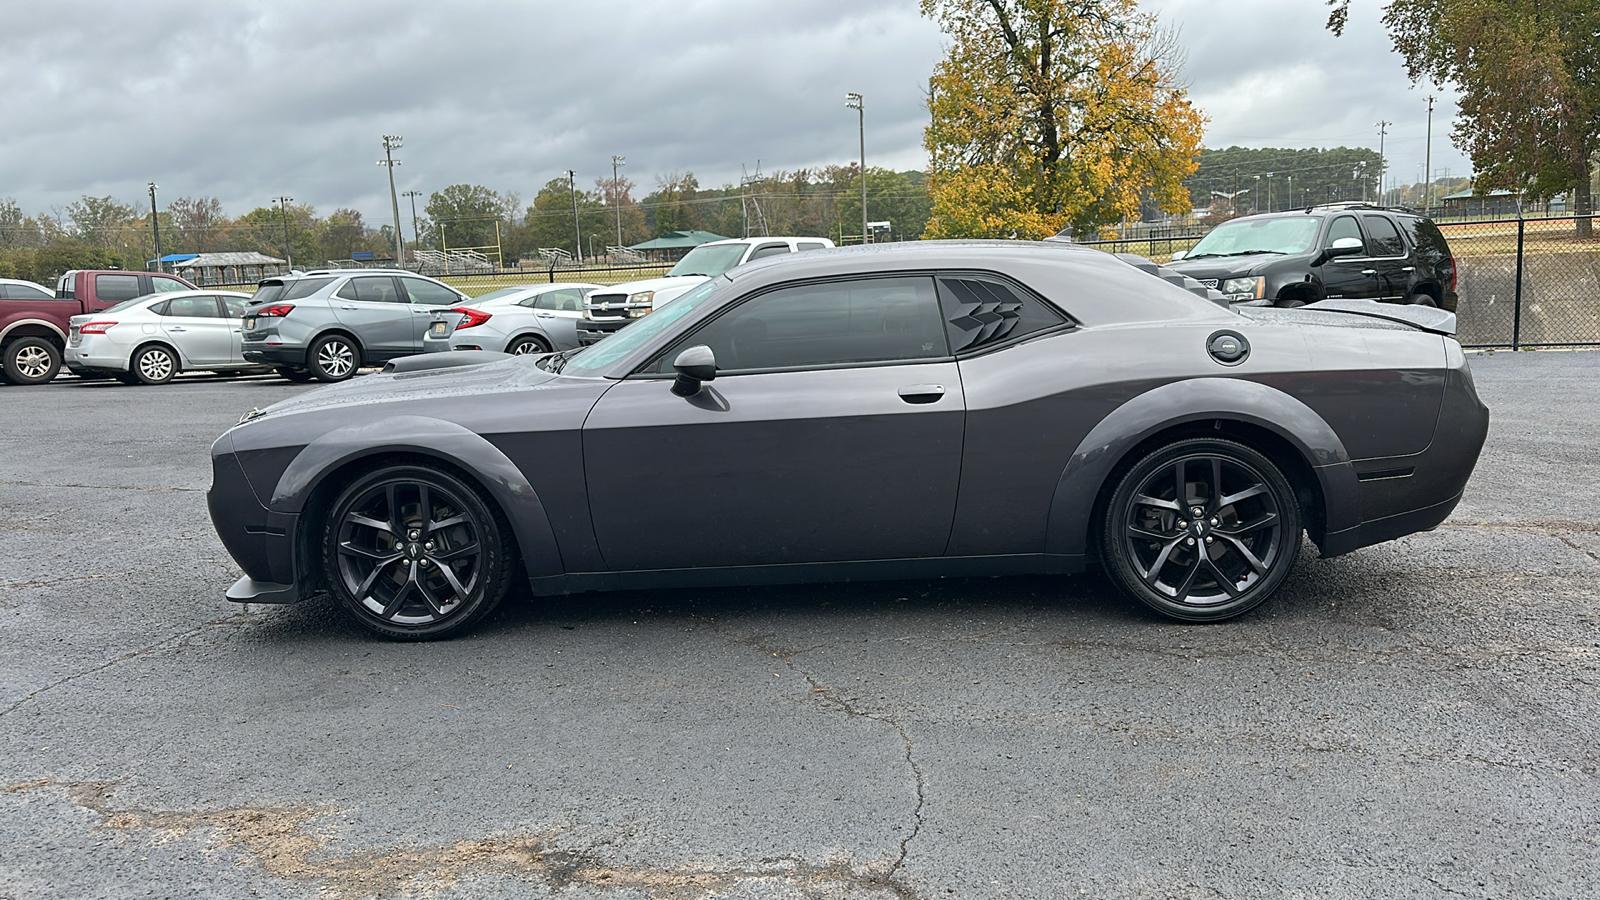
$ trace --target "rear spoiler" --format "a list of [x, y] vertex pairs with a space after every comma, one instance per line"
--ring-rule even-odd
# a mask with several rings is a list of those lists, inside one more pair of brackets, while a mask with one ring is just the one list
[[1326, 299], [1299, 308], [1307, 310], [1340, 313], [1364, 316], [1408, 325], [1423, 331], [1447, 336], [1454, 335], [1457, 329], [1457, 322], [1455, 313], [1430, 306], [1387, 303], [1364, 299]]

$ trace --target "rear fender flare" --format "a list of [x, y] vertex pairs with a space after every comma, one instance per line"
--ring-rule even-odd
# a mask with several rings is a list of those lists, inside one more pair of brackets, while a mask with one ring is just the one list
[[6, 324], [0, 331], [0, 343], [13, 337], [15, 332], [27, 326], [33, 327], [45, 330], [55, 337], [58, 343], [64, 344], [67, 339], [66, 334], [54, 323], [44, 319], [30, 318], [21, 318]]
[[429, 417], [407, 415], [333, 429], [305, 446], [280, 476], [269, 505], [272, 512], [299, 516], [315, 491], [332, 472], [355, 460], [397, 453], [415, 454], [436, 458], [462, 468], [487, 490], [508, 517], [530, 577], [562, 574], [560, 554], [547, 513], [531, 484], [511, 460], [485, 438], [456, 423]]
[[1358, 483], [1345, 446], [1330, 426], [1304, 403], [1280, 390], [1248, 380], [1211, 377], [1172, 382], [1132, 398], [1101, 420], [1078, 445], [1061, 475], [1050, 508], [1045, 549], [1053, 554], [1080, 555], [1087, 553], [1094, 523], [1090, 521], [1095, 502], [1116, 467], [1132, 449], [1157, 433], [1182, 425], [1220, 420], [1248, 423], [1271, 431], [1290, 443], [1310, 466], [1319, 483], [1323, 499], [1326, 534], [1360, 524]]

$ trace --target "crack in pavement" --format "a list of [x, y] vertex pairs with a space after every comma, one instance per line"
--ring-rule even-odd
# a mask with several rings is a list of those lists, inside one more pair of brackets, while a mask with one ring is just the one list
[[743, 638], [729, 634], [714, 618], [695, 616], [699, 620], [707, 622], [713, 630], [732, 641], [768, 654], [777, 659], [811, 686], [812, 694], [850, 717], [863, 718], [892, 727], [904, 746], [904, 757], [914, 779], [916, 798], [911, 832], [900, 841], [898, 856], [882, 876], [881, 886], [908, 900], [916, 896], [911, 888], [895, 879], [908, 858], [910, 843], [919, 835], [924, 823], [923, 812], [926, 799], [926, 779], [914, 754], [915, 745], [907, 731], [894, 717], [861, 709], [797, 665], [794, 659], [801, 651], [767, 645], [758, 637]]
[[1, 719], [42, 695], [71, 682], [98, 673], [127, 661], [161, 651], [209, 629], [228, 625], [249, 624], [261, 621], [261, 616], [242, 611], [229, 617], [208, 622], [139, 649], [127, 652], [112, 659], [63, 677], [39, 688], [17, 700], [0, 712]]
[[330, 855], [327, 836], [307, 828], [313, 822], [342, 812], [327, 805], [300, 804], [281, 807], [239, 807], [202, 811], [119, 808], [112, 803], [113, 782], [66, 782], [45, 778], [0, 787], [0, 795], [55, 790], [75, 805], [101, 817], [100, 826], [125, 832], [153, 831], [162, 842], [203, 829], [213, 835], [212, 846], [237, 850], [252, 860], [265, 875], [278, 880], [316, 883], [320, 897], [337, 898], [408, 896], [453, 888], [464, 878], [475, 873], [538, 880], [554, 895], [576, 886], [687, 900], [754, 891], [761, 896], [763, 884], [779, 883], [836, 897], [837, 889], [862, 890], [903, 900], [917, 900], [907, 889], [878, 875], [858, 873], [845, 858], [823, 865], [809, 865], [795, 858], [764, 858], [757, 866], [732, 868], [608, 865], [590, 848], [571, 850], [556, 846], [566, 829], [556, 828], [540, 833], [457, 840], [448, 844], [354, 851], [341, 855]]
[[1542, 534], [1559, 537], [1559, 533], [1600, 533], [1600, 523], [1557, 520], [1529, 520], [1525, 522], [1450, 522], [1439, 525], [1433, 530], [1442, 531], [1462, 530], [1517, 531]]
[[68, 582], [126, 577], [135, 574], [131, 571], [126, 572], [67, 576], [29, 581], [0, 583], [0, 590], [17, 590], [30, 588], [51, 586]]
[[169, 487], [151, 487], [120, 485], [104, 485], [77, 483], [64, 483], [60, 484], [19, 481], [0, 481], [0, 487], [29, 487], [135, 491], [139, 492], [162, 493], [187, 492], [198, 493], [205, 493], [207, 488]]

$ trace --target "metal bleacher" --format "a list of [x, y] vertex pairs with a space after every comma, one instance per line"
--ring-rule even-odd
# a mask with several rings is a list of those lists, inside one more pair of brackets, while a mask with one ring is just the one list
[[412, 252], [420, 273], [433, 275], [442, 274], [458, 274], [495, 271], [496, 267], [489, 257], [480, 252], [468, 250], [457, 250], [443, 251], [427, 249], [417, 249]]

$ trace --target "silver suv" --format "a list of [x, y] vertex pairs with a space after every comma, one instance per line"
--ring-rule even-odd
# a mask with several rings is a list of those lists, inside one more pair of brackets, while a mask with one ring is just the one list
[[464, 294], [433, 279], [402, 270], [361, 269], [304, 272], [263, 280], [243, 318], [242, 353], [246, 361], [274, 366], [279, 374], [292, 381], [339, 381], [351, 377], [360, 367], [423, 352], [423, 337], [435, 314], [468, 301]]

